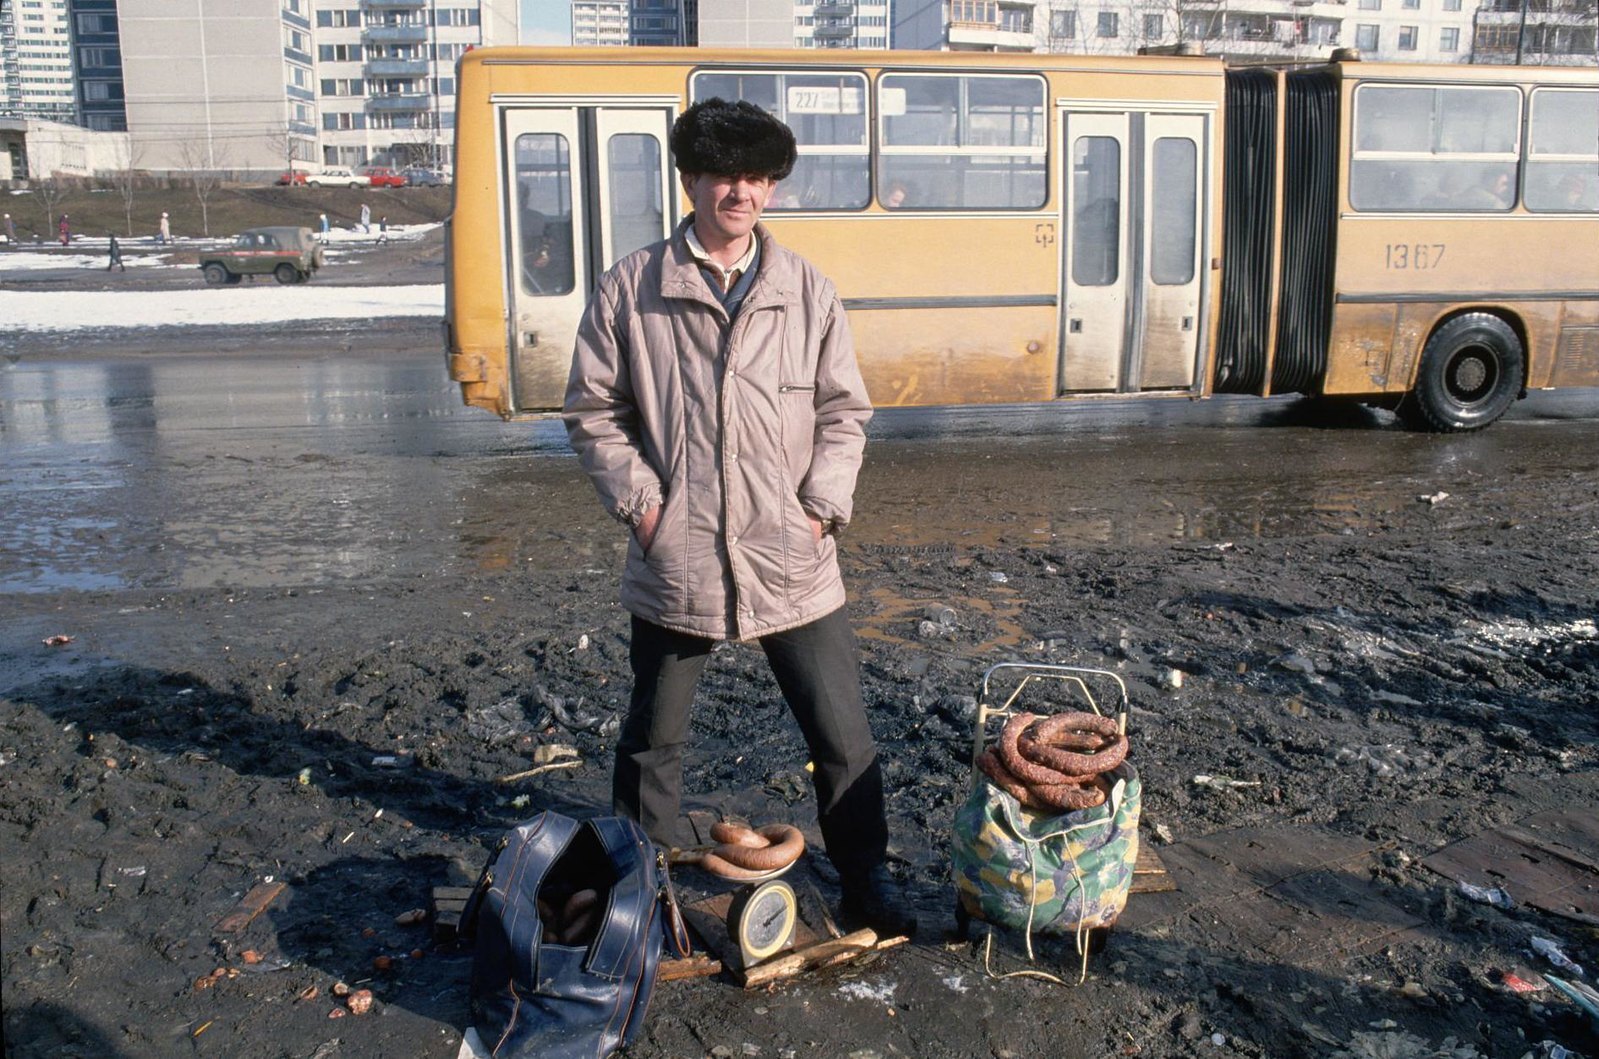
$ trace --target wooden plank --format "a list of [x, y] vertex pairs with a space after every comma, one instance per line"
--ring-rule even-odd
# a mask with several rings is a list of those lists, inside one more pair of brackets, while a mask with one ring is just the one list
[[280, 881], [258, 884], [245, 894], [235, 907], [216, 924], [215, 930], [220, 933], [238, 933], [263, 912], [286, 888], [286, 884]]
[[763, 962], [739, 975], [747, 988], [754, 988], [797, 975], [811, 966], [842, 956], [851, 957], [875, 950], [878, 946], [878, 936], [869, 928], [864, 928], [839, 938], [826, 940], [818, 943]]
[[1422, 860], [1423, 866], [1446, 878], [1485, 887], [1502, 887], [1517, 901], [1585, 925], [1599, 922], [1599, 825], [1594, 822], [1595, 813], [1556, 809], [1458, 841]]
[[1168, 892], [1178, 890], [1177, 884], [1155, 850], [1148, 842], [1141, 841], [1129, 894]]
[[706, 953], [693, 953], [688, 957], [661, 961], [658, 967], [657, 980], [670, 981], [712, 976], [720, 973], [723, 968], [723, 963]]

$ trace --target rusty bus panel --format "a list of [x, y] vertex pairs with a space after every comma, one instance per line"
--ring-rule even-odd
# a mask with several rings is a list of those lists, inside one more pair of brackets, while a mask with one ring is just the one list
[[1056, 361], [1056, 317], [1054, 307], [1021, 307], [985, 310], [982, 328], [972, 328], [969, 309], [938, 309], [854, 311], [849, 318], [856, 347], [872, 350], [860, 363], [871, 399], [876, 406], [1033, 402], [1051, 399], [1054, 393]]
[[1338, 305], [1334, 314], [1328, 369], [1322, 390], [1325, 395], [1354, 395], [1405, 391], [1413, 374], [1414, 346], [1408, 356], [1398, 351], [1397, 307], [1391, 304]]

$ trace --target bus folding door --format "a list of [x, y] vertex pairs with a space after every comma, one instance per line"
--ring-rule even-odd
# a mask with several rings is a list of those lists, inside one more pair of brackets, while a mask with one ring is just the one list
[[1108, 393], [1159, 390], [1189, 391], [1194, 387], [1202, 329], [1204, 236], [1207, 211], [1208, 119], [1195, 114], [1072, 112], [1064, 114], [1065, 155], [1070, 162], [1062, 173], [1066, 236], [1064, 240], [1060, 393]]
[[667, 159], [667, 135], [673, 115], [672, 108], [595, 106], [513, 107], [503, 111], [503, 139], [506, 170], [504, 211], [512, 377], [515, 411], [522, 413], [560, 409], [572, 352], [572, 340], [594, 284], [611, 264], [635, 249], [666, 237], [675, 221], [676, 206]]

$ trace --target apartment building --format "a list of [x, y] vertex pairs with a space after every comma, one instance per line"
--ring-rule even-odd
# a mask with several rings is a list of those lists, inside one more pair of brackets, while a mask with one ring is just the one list
[[697, 35], [698, 5], [690, 7], [692, 0], [630, 0], [629, 43], [642, 46], [692, 46], [698, 43]]
[[620, 46], [629, 44], [629, 0], [572, 0], [572, 44], [576, 46]]
[[451, 164], [455, 122], [455, 61], [471, 47], [518, 43], [520, 22], [516, 0], [315, 0], [315, 74], [319, 118], [319, 159], [323, 164], [354, 166], [366, 164]]
[[79, 4], [115, 4], [125, 121], [141, 168], [160, 170], [210, 169], [259, 174], [281, 171], [293, 163], [335, 165], [449, 163], [454, 125], [454, 62], [471, 46], [517, 43], [521, 17], [515, 0], [194, 0], [72, 0]]
[[1479, 0], [900, 0], [894, 31], [895, 47], [949, 50], [1026, 51], [1097, 54], [1134, 54], [1145, 48], [1166, 49], [1187, 43], [1233, 61], [1321, 61], [1337, 47], [1357, 47], [1371, 60], [1452, 62], [1469, 60], [1473, 14]]
[[77, 113], [67, 0], [7, 0], [0, 4], [0, 108], [0, 116], [73, 122]]
[[1483, 63], [1554, 65], [1588, 65], [1599, 62], [1599, 5], [1593, 0], [1527, 0], [1524, 16], [1522, 0], [1485, 0], [1476, 12], [1472, 28], [1473, 61]]

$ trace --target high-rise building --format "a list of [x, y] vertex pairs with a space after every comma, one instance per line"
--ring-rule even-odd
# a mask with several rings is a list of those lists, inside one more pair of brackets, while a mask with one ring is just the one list
[[[453, 139], [456, 59], [472, 46], [517, 43], [520, 23], [517, 0], [116, 0], [127, 125], [140, 167], [159, 170], [212, 169], [241, 173], [281, 171], [295, 163], [336, 165], [448, 163]], [[74, 0], [84, 4], [114, 0]]]
[[126, 129], [125, 95], [116, 0], [68, 0], [71, 23], [79, 123], [90, 129], [100, 131], [121, 131]]
[[690, 0], [631, 0], [631, 18], [629, 30], [629, 42], [634, 45], [651, 46], [681, 46], [698, 44], [697, 36], [690, 28], [698, 16], [698, 11], [685, 11], [685, 4]]
[[320, 162], [336, 165], [450, 163], [453, 148], [455, 109], [455, 61], [472, 47], [517, 43], [520, 24], [517, 0], [315, 0], [316, 85], [320, 114]]
[[0, 116], [74, 122], [79, 111], [75, 95], [69, 19], [66, 0], [7, 0], [0, 4], [0, 76], [4, 76], [0, 94]]
[[703, 46], [768, 48], [819, 48], [888, 49], [891, 0], [713, 0], [698, 0], [698, 42]]
[[625, 45], [629, 43], [629, 0], [572, 0], [572, 44], [576, 46], [608, 46]]

